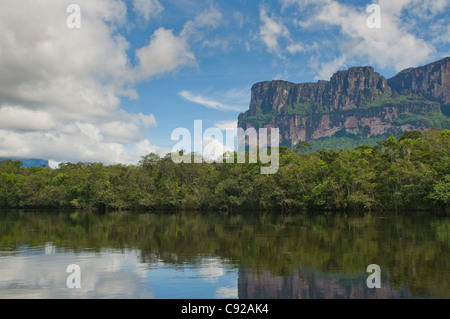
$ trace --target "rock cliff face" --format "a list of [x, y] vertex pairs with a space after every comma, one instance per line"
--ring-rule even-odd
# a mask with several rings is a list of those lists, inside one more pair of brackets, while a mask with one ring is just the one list
[[252, 88], [250, 109], [239, 116], [238, 127], [244, 128], [255, 127], [279, 128], [282, 145], [292, 146], [301, 141], [308, 141], [338, 135], [347, 135], [371, 137], [387, 134], [399, 135], [406, 130], [418, 130], [423, 131], [433, 126], [446, 126], [450, 121], [441, 111], [450, 105], [450, 57], [442, 60], [422, 67], [407, 69], [388, 80], [374, 71], [372, 67], [355, 67], [345, 71], [340, 71], [333, 75], [329, 81], [320, 81], [316, 83], [306, 83], [298, 84], [282, 81], [263, 82], [255, 84]]
[[401, 72], [394, 77], [388, 80], [388, 84], [397, 94], [408, 95], [418, 95], [430, 99], [438, 100], [445, 105], [450, 105], [450, 56], [440, 61], [421, 67], [408, 69]]

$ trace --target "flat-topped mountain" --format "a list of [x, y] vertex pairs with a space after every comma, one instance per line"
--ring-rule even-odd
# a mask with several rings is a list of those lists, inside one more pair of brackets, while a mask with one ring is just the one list
[[369, 138], [391, 134], [398, 136], [407, 131], [413, 130], [424, 131], [432, 127], [450, 128], [450, 117], [446, 116], [450, 108], [450, 56], [442, 60], [421, 67], [404, 70], [388, 80], [369, 66], [352, 68], [335, 73], [329, 81], [319, 81], [315, 83], [304, 83], [298, 84], [282, 81], [259, 82], [252, 87], [250, 109], [239, 116], [238, 127], [246, 129], [250, 127], [279, 128], [282, 146], [294, 146], [300, 141], [310, 141], [333, 136], [349, 136]]

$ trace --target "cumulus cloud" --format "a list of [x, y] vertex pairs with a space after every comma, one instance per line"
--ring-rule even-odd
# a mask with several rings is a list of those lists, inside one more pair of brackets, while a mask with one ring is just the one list
[[382, 68], [392, 68], [397, 71], [426, 62], [431, 57], [435, 50], [432, 45], [414, 34], [408, 28], [408, 23], [404, 23], [404, 13], [412, 14], [425, 9], [430, 13], [435, 13], [445, 5], [444, 1], [433, 2], [427, 1], [426, 3], [414, 0], [391, 1], [387, 0], [379, 0], [378, 4], [381, 9], [381, 29], [372, 29], [367, 27], [367, 20], [370, 14], [366, 12], [366, 8], [347, 5], [334, 0], [322, 0], [318, 1], [304, 0], [282, 0], [284, 10], [293, 6], [307, 18], [299, 21], [297, 25], [306, 30], [329, 27], [338, 29], [340, 35], [338, 43], [332, 42], [326, 43], [321, 47], [322, 51], [327, 51], [324, 45], [330, 45], [340, 53], [333, 59], [322, 60], [316, 65], [319, 69], [317, 79], [328, 79], [337, 68], [352, 64], [356, 61], [363, 61]]
[[58, 126], [53, 116], [49, 113], [44, 111], [38, 110], [32, 110], [24, 108], [20, 106], [12, 106], [7, 105], [0, 107], [0, 127], [4, 129], [9, 129], [23, 131], [48, 130]]
[[139, 74], [141, 78], [145, 79], [159, 74], [163, 74], [171, 72], [182, 66], [195, 64], [195, 56], [189, 49], [188, 39], [186, 37], [174, 35], [173, 30], [167, 30], [161, 27], [152, 35], [150, 43], [146, 46], [137, 50], [136, 55], [139, 65], [138, 63]]
[[137, 65], [136, 69], [138, 80], [144, 80], [159, 75], [170, 73], [182, 67], [193, 66], [197, 65], [195, 55], [190, 48], [191, 44], [202, 41], [205, 46], [211, 46], [211, 42], [204, 41], [202, 30], [209, 28], [213, 29], [219, 26], [220, 21], [222, 17], [221, 12], [214, 8], [208, 8], [199, 14], [192, 20], [187, 21], [184, 25], [182, 30], [178, 35], [172, 30], [161, 27], [154, 32], [150, 39], [148, 45], [138, 49], [136, 52]]
[[[66, 10], [67, 4], [58, 0], [29, 1], [25, 0], [9, 0], [2, 2], [0, 16], [0, 156], [36, 157], [49, 159], [53, 162], [70, 161], [101, 161], [107, 163], [136, 163], [145, 153], [166, 151], [151, 144], [146, 137], [148, 130], [158, 125], [153, 114], [132, 113], [123, 109], [120, 102], [123, 97], [134, 99], [139, 96], [133, 87], [142, 81], [172, 72], [184, 66], [195, 64], [195, 55], [189, 50], [189, 35], [175, 35], [172, 30], [157, 29], [150, 38], [149, 44], [135, 50], [135, 61], [131, 61], [129, 54], [130, 44], [118, 31], [127, 25], [127, 6], [122, 0], [77, 0], [81, 10], [81, 29], [69, 29], [66, 24], [68, 14]], [[163, 9], [157, 0], [135, 0], [132, 4], [135, 11], [147, 20], [161, 13]], [[208, 18], [197, 19], [194, 25], [200, 26], [208, 24]]]
[[[131, 76], [126, 50], [128, 45], [122, 37], [114, 35], [106, 24], [119, 25], [123, 22], [121, 16], [126, 15], [126, 9], [120, 1], [81, 1], [83, 9], [83, 28], [78, 30], [70, 29], [65, 26], [67, 14], [63, 5], [59, 1], [51, 0], [30, 3], [22, 0], [14, 1], [9, 0], [2, 4], [2, 9], [0, 13], [1, 27], [0, 41], [2, 49], [2, 58], [0, 62], [0, 92], [3, 102], [7, 101], [14, 105], [20, 104], [28, 108], [45, 108], [63, 113], [73, 114], [73, 108], [79, 109], [79, 116], [94, 116], [98, 114], [108, 113], [118, 105], [119, 100], [113, 89], [120, 88]], [[21, 5], [30, 7], [26, 14], [22, 14]]]
[[104, 136], [106, 136], [113, 142], [124, 144], [128, 144], [138, 140], [144, 138], [145, 134], [145, 129], [157, 125], [154, 115], [143, 115], [142, 113], [136, 114], [124, 113], [125, 120], [117, 120], [100, 124], [100, 129]]
[[262, 23], [260, 28], [259, 35], [261, 39], [265, 44], [267, 48], [270, 53], [279, 53], [280, 51], [279, 43], [279, 39], [283, 37], [285, 38], [289, 38], [289, 30], [282, 22], [278, 21], [273, 18], [268, 16], [266, 11], [263, 7], [260, 10], [260, 19]]
[[160, 15], [164, 9], [163, 7], [158, 0], [134, 0], [133, 3], [133, 10], [147, 21], [148, 21], [152, 18], [154, 18], [160, 16]]
[[[26, 157], [48, 158], [58, 162], [70, 161], [75, 162], [81, 161], [94, 162], [102, 161], [106, 163], [113, 163], [136, 164], [141, 156], [152, 152], [160, 154], [165, 154], [169, 151], [153, 145], [145, 138], [126, 144], [121, 143], [124, 139], [131, 138], [127, 135], [121, 138], [116, 142], [104, 138], [103, 131], [104, 127], [99, 127], [89, 123], [83, 123], [77, 122], [61, 130], [27, 132], [19, 133], [12, 131], [4, 130], [0, 130], [0, 143], [3, 153], [9, 156]], [[127, 134], [137, 134], [133, 131]]]

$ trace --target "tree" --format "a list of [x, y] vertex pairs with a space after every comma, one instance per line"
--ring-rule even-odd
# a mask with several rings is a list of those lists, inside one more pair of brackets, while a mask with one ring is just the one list
[[408, 131], [404, 133], [403, 134], [399, 139], [399, 142], [404, 141], [402, 140], [409, 139], [414, 140], [416, 139], [423, 138], [423, 134], [421, 132], [417, 131]]
[[305, 141], [300, 141], [294, 148], [294, 152], [298, 154], [306, 154], [311, 152], [312, 150], [312, 146], [308, 143]]
[[150, 169], [156, 166], [161, 159], [161, 158], [158, 154], [152, 153], [149, 154], [142, 157], [139, 163], [139, 165], [147, 169]]
[[430, 195], [430, 197], [434, 200], [438, 202], [441, 202], [445, 204], [447, 209], [450, 209], [450, 175], [445, 175], [442, 181], [440, 181], [434, 186], [433, 191]]

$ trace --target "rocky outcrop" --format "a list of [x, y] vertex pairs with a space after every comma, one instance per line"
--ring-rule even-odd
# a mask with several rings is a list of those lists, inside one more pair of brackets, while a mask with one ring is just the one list
[[392, 78], [388, 80], [388, 85], [392, 88], [395, 93], [403, 95], [415, 95], [439, 101], [445, 105], [450, 105], [450, 57], [425, 66], [407, 69], [401, 72]]
[[388, 80], [374, 71], [372, 67], [356, 67], [335, 73], [329, 81], [297, 84], [284, 81], [261, 82], [252, 86], [250, 110], [239, 116], [238, 127], [246, 129], [250, 127], [280, 128], [282, 145], [291, 146], [301, 141], [309, 141], [338, 134], [370, 137], [388, 134], [399, 135], [406, 130], [417, 130], [424, 131], [445, 118], [441, 107], [450, 104], [450, 57], [426, 66], [405, 70]]

